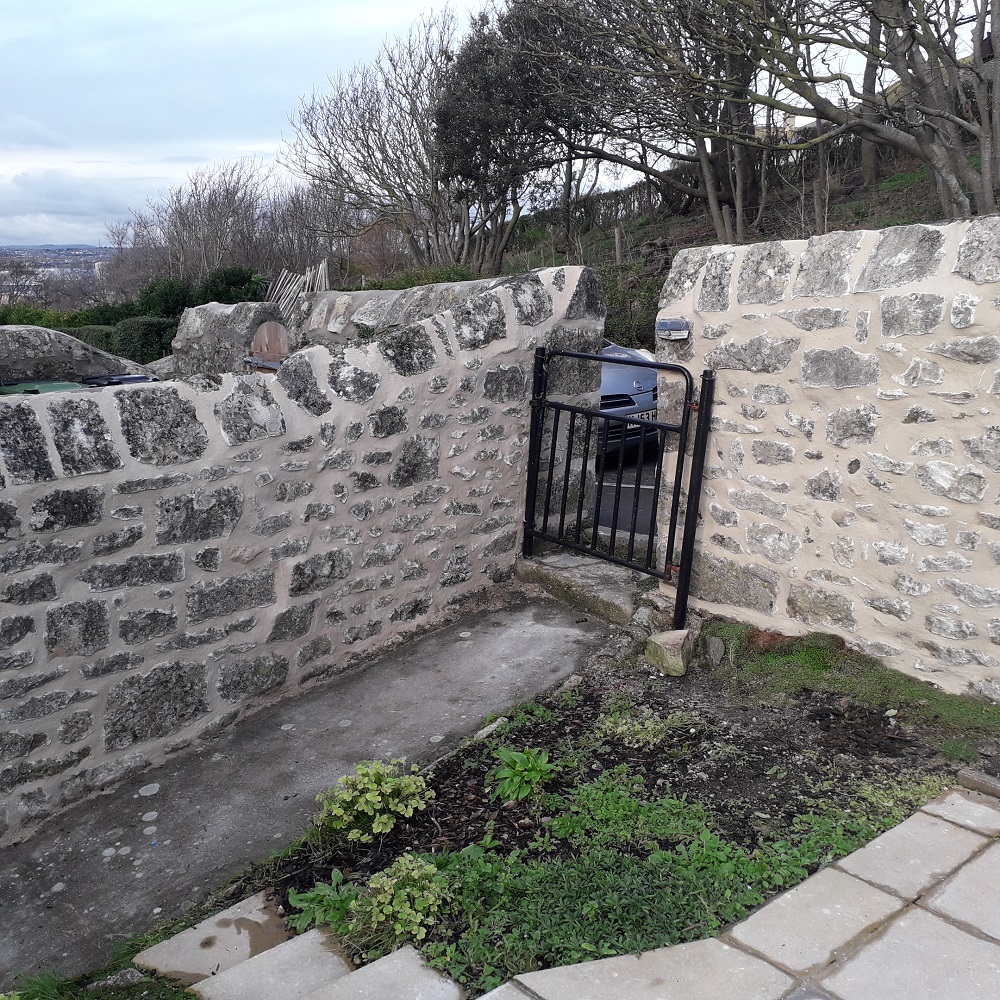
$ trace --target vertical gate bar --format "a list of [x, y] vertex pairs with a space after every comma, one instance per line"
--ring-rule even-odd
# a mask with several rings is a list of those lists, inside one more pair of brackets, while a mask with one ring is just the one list
[[534, 531], [542, 434], [543, 404], [545, 385], [545, 347], [539, 347], [535, 350], [534, 361], [527, 475], [527, 493], [526, 497], [522, 549], [522, 556], [529, 559], [533, 553]]
[[558, 406], [552, 407], [553, 418], [552, 435], [547, 474], [545, 504], [542, 519], [542, 533], [547, 535], [550, 515], [552, 490], [555, 473], [555, 461], [558, 448], [558, 435], [561, 410]]
[[593, 429], [593, 414], [587, 414], [587, 427], [581, 465], [581, 488], [578, 499], [577, 511], [574, 540], [576, 544], [580, 543], [586, 491], [586, 477], [589, 471], [589, 452]]
[[645, 453], [647, 434], [647, 428], [643, 427], [641, 436], [633, 485], [633, 499], [630, 535], [626, 559], [631, 562], [634, 556], [637, 522], [638, 518], [642, 471]]
[[621, 495], [623, 482], [625, 447], [629, 424], [629, 420], [621, 420], [621, 438], [619, 443], [615, 490], [608, 550], [611, 555], [615, 554], [615, 546], [618, 530], [618, 523], [621, 500]]
[[714, 400], [716, 374], [714, 370], [708, 369], [703, 371], [698, 416], [688, 489], [688, 498], [680, 563], [675, 599], [673, 626], [675, 630], [683, 629], [685, 623], [693, 564], [695, 541], [711, 417]]
[[604, 490], [604, 476], [606, 468], [608, 439], [610, 435], [610, 419], [605, 415], [600, 413], [600, 418], [602, 429], [598, 436], [598, 446], [600, 453], [596, 460], [597, 486], [595, 502], [594, 522], [590, 547], [592, 551], [596, 551], [599, 538], [599, 526]]
[[567, 433], [567, 445], [565, 455], [565, 469], [563, 479], [563, 489], [560, 504], [560, 515], [558, 533], [560, 539], [564, 538], [570, 479], [573, 455], [575, 425], [577, 413], [571, 410], [569, 426]]
[[694, 406], [694, 389], [693, 381], [687, 384], [681, 424], [681, 429], [678, 433], [678, 445], [677, 460], [675, 468], [667, 539], [664, 578], [669, 581], [673, 575], [671, 567], [673, 563], [681, 494], [683, 489], [683, 474], [687, 445], [689, 437], [691, 413]]
[[[662, 485], [662, 474], [664, 454], [666, 449], [667, 437], [668, 432], [664, 429], [658, 429], [657, 434], [657, 458], [654, 476], [653, 501], [653, 510], [658, 511], [659, 501]], [[656, 532], [651, 532], [648, 538], [645, 565], [647, 569], [652, 567], [655, 556], [655, 544]], [[671, 524], [675, 515], [671, 514]], [[665, 570], [663, 576], [666, 577], [666, 568]]]

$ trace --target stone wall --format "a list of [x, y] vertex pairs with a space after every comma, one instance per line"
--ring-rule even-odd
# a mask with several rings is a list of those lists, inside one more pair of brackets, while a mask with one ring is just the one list
[[[199, 374], [183, 381], [0, 400], [0, 830], [6, 843], [54, 811], [130, 775], [268, 701], [339, 674], [434, 621], [470, 593], [509, 576], [519, 545], [523, 512], [532, 353], [537, 344], [599, 350], [606, 306], [594, 273], [566, 267], [493, 283], [461, 305], [368, 343], [311, 347], [289, 357], [276, 376]], [[566, 369], [555, 392], [594, 401], [599, 388], [597, 368], [590, 375]]]
[[658, 358], [718, 370], [718, 384], [693, 593], [701, 607], [785, 632], [832, 631], [892, 666], [957, 691], [973, 687], [1000, 700], [1000, 284], [1000, 218], [989, 217], [943, 227], [907, 226], [876, 232], [842, 232], [803, 241], [688, 250], [678, 254], [662, 291], [660, 317], [688, 316], [696, 325], [690, 341], [658, 340]]

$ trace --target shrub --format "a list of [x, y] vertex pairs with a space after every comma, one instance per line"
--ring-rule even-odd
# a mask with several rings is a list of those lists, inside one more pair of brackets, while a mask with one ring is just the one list
[[209, 302], [232, 303], [247, 301], [260, 301], [266, 292], [266, 279], [249, 268], [241, 267], [222, 267], [210, 272], [197, 290], [191, 304], [201, 304]]
[[70, 326], [61, 327], [61, 331], [82, 341], [93, 347], [114, 354], [114, 345], [113, 341], [115, 329], [114, 325], [92, 325]]
[[121, 357], [128, 358], [141, 364], [145, 364], [159, 359], [170, 351], [170, 345], [177, 328], [177, 320], [168, 317], [140, 316], [121, 321], [114, 328], [111, 352]]
[[146, 285], [140, 294], [138, 301], [138, 311], [142, 316], [179, 317], [185, 308], [193, 304], [194, 299], [193, 290], [188, 283], [180, 279], [169, 278], [155, 280]]
[[365, 761], [357, 765], [355, 774], [341, 777], [337, 787], [329, 789], [316, 797], [321, 807], [315, 819], [315, 824], [322, 829], [345, 834], [348, 841], [372, 842], [376, 834], [384, 834], [393, 829], [398, 817], [410, 818], [415, 811], [423, 810], [434, 795], [414, 764], [406, 773], [399, 773], [406, 759], [393, 759], [388, 763], [381, 761]]

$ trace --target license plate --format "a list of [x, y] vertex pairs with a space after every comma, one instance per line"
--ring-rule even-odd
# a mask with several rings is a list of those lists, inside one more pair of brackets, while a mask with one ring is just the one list
[[656, 421], [657, 417], [657, 410], [656, 408], [644, 411], [635, 414], [635, 417], [639, 419]]

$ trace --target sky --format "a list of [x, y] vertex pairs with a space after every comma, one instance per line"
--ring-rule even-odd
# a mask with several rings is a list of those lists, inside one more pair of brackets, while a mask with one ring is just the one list
[[[415, 19], [435, 6], [425, 0], [0, 0], [0, 245], [106, 244], [106, 224], [129, 215], [200, 167], [245, 156], [273, 161], [303, 95], [325, 87], [330, 76], [373, 57], [384, 39], [404, 34]], [[452, 4], [462, 12], [480, 5], [473, 0]]]

